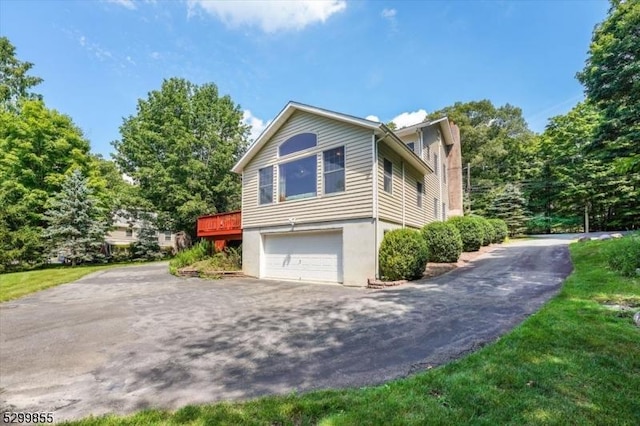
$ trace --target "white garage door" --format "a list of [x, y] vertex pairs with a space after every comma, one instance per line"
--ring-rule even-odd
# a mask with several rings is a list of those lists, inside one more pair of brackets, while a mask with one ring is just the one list
[[343, 278], [342, 245], [342, 232], [333, 232], [311, 233], [294, 233], [275, 235], [266, 235], [264, 242], [265, 270], [264, 277], [273, 278], [292, 280], [334, 282], [341, 283]]

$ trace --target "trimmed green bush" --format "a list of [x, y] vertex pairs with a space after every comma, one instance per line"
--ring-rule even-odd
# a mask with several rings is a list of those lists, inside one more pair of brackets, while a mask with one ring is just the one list
[[495, 243], [502, 243], [506, 238], [508, 234], [508, 228], [506, 223], [503, 219], [491, 218], [493, 219], [488, 219], [489, 223], [493, 226], [495, 233], [495, 237], [493, 241]]
[[428, 256], [428, 249], [427, 244], [419, 231], [408, 229], [398, 229], [390, 231], [385, 234], [380, 246], [379, 255], [379, 265], [382, 278], [388, 280], [416, 279], [422, 277], [425, 269]]
[[637, 275], [640, 268], [640, 233], [636, 233], [616, 240], [610, 240], [603, 248], [605, 257], [610, 268], [624, 276], [632, 277]]
[[481, 216], [472, 216], [479, 222], [482, 227], [483, 231], [483, 240], [482, 245], [487, 246], [493, 242], [496, 237], [494, 228], [489, 221], [485, 218]]
[[444, 263], [451, 262], [456, 262], [460, 256], [462, 251], [463, 245], [460, 233], [455, 225], [447, 222], [433, 222], [426, 225], [422, 228], [421, 232], [427, 244], [429, 255], [428, 261], [433, 262]]
[[447, 221], [455, 226], [459, 230], [463, 245], [463, 251], [468, 252], [478, 251], [482, 246], [484, 235], [484, 231], [482, 226], [476, 218], [469, 216], [457, 216], [451, 218]]

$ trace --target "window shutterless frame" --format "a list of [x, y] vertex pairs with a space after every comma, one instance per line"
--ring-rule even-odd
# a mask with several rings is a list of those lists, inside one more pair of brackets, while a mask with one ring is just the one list
[[383, 161], [384, 173], [383, 188], [385, 192], [392, 194], [393, 188], [393, 163], [389, 160], [385, 158]]
[[332, 149], [323, 152], [323, 190], [324, 194], [336, 193], [345, 191], [345, 148], [343, 146]]
[[259, 169], [258, 173], [259, 177], [259, 189], [258, 194], [259, 199], [258, 202], [260, 205], [273, 203], [273, 166], [270, 166]]

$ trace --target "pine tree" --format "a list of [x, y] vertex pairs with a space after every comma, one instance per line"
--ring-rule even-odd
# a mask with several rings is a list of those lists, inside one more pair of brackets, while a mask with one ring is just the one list
[[138, 241], [132, 244], [133, 257], [139, 259], [153, 260], [162, 257], [161, 250], [158, 241], [158, 230], [149, 217], [143, 217], [141, 220], [141, 227], [138, 234]]
[[492, 218], [498, 218], [504, 220], [508, 227], [510, 236], [521, 235], [526, 229], [526, 225], [527, 217], [525, 208], [526, 201], [519, 187], [513, 184], [506, 184], [496, 195], [491, 204], [487, 209], [487, 215]]
[[102, 259], [104, 256], [101, 251], [108, 225], [105, 220], [105, 216], [97, 204], [97, 200], [93, 197], [92, 192], [88, 187], [86, 179], [80, 170], [76, 169], [66, 179], [60, 192], [56, 193], [50, 201], [50, 207], [45, 214], [45, 219], [49, 225], [43, 234], [49, 240], [53, 253], [61, 255], [74, 266], [81, 262], [91, 262]]

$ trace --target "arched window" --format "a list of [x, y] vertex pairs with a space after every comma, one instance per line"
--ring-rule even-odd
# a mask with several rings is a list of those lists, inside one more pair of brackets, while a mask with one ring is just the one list
[[279, 146], [279, 156], [285, 156], [296, 152], [301, 151], [317, 146], [317, 135], [313, 133], [302, 133], [291, 137], [284, 142]]

